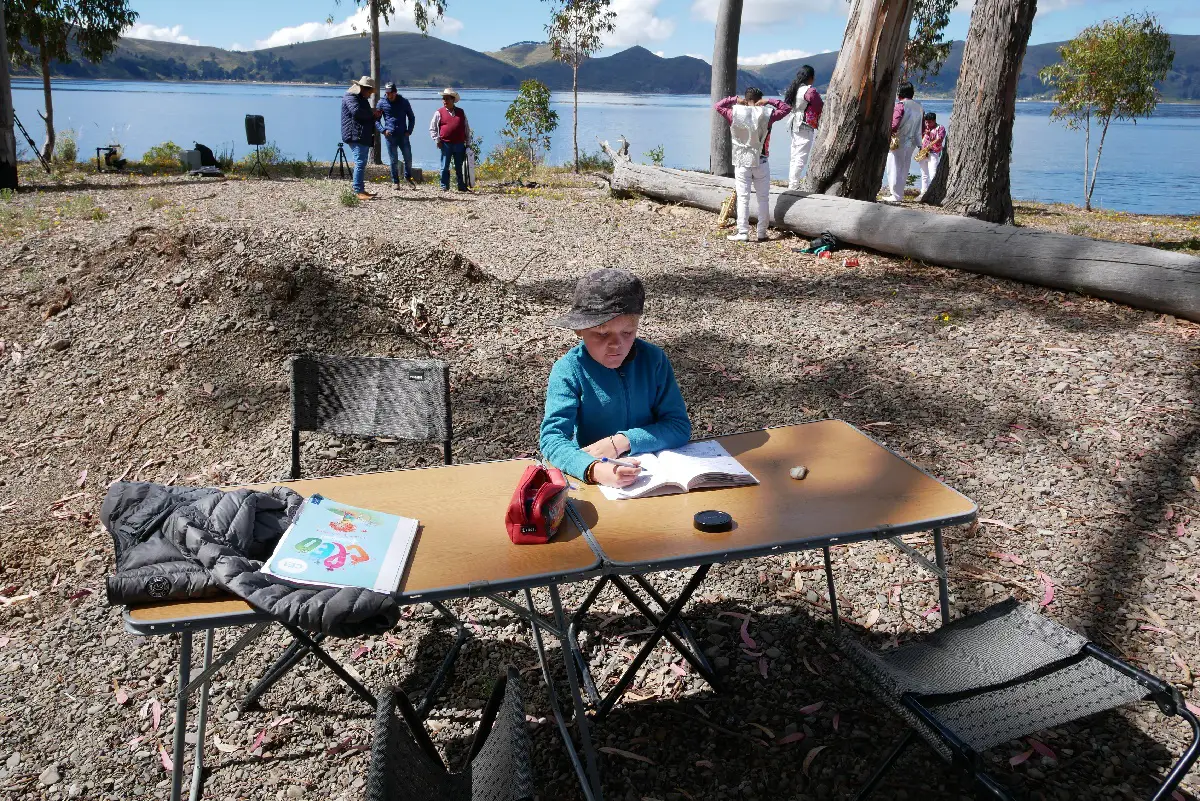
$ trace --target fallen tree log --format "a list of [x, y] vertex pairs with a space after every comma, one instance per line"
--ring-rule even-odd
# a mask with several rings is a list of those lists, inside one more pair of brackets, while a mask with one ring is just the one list
[[[1200, 258], [1148, 247], [990, 223], [968, 218], [820, 194], [809, 194], [772, 187], [770, 201], [771, 225], [812, 239], [827, 230], [848, 244], [931, 264], [1080, 293], [1200, 322]], [[663, 201], [678, 202], [718, 213], [734, 186], [732, 179], [635, 163], [601, 143], [615, 163], [611, 185], [614, 191], [634, 191]]]

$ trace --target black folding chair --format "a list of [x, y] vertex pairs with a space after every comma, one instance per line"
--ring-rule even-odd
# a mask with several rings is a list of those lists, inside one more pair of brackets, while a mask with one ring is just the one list
[[1152, 797], [1156, 801], [1167, 800], [1200, 754], [1200, 725], [1175, 687], [1118, 659], [1081, 636], [1012, 599], [945, 625], [930, 635], [889, 651], [877, 652], [862, 645], [852, 634], [842, 635], [841, 647], [875, 694], [912, 726], [855, 798], [865, 800], [912, 741], [914, 733], [921, 736], [941, 758], [973, 775], [980, 797], [1010, 801], [1008, 790], [984, 772], [981, 756], [988, 749], [1017, 738], [1139, 700], [1153, 700], [1166, 716], [1181, 715], [1192, 727], [1192, 742]]
[[392, 688], [381, 695], [377, 710], [371, 761], [366, 784], [366, 801], [532, 801], [534, 792], [530, 747], [518, 671], [509, 666], [506, 674], [500, 678], [482, 714], [481, 720], [463, 769], [453, 774], [448, 770], [405, 694], [399, 688]]
[[[337, 434], [368, 437], [375, 436], [442, 443], [444, 464], [452, 464], [452, 421], [449, 388], [449, 365], [441, 361], [311, 355], [293, 357], [291, 386], [292, 414], [290, 478], [300, 479], [300, 431], [323, 431]], [[325, 635], [317, 633], [307, 643], [295, 639], [241, 702], [243, 711], [252, 706], [274, 684], [323, 641]], [[456, 639], [417, 708], [422, 717], [427, 715], [470, 632], [463, 623], [441, 602], [429, 603], [456, 628]]]

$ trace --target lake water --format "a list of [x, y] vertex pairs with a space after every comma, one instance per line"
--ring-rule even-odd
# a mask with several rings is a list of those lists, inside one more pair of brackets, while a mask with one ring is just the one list
[[[128, 156], [137, 157], [151, 146], [170, 139], [187, 149], [196, 140], [217, 150], [232, 144], [237, 155], [245, 154], [244, 116], [251, 113], [265, 115], [267, 136], [292, 158], [332, 159], [340, 135], [339, 102], [345, 86], [80, 81], [64, 80], [53, 83], [57, 127], [78, 130], [80, 158], [93, 156], [95, 147], [119, 141]], [[1143, 213], [1200, 214], [1200, 105], [1162, 104], [1152, 118], [1136, 123], [1114, 123], [1108, 133], [1093, 205]], [[596, 151], [598, 138], [613, 141], [624, 134], [636, 159], [649, 162], [646, 152], [662, 144], [667, 167], [707, 168], [710, 113], [706, 96], [581, 93], [579, 139], [582, 150]], [[1018, 103], [1012, 166], [1012, 189], [1014, 198], [1082, 204], [1083, 135], [1050, 121], [1050, 103]], [[475, 130], [483, 136], [485, 155], [498, 141], [504, 113], [515, 93], [501, 90], [463, 90], [462, 103]], [[406, 91], [418, 118], [412, 149], [417, 166], [431, 168], [438, 165], [438, 153], [427, 133], [429, 119], [440, 102], [437, 89]], [[45, 132], [36, 110], [43, 107], [40, 81], [15, 80], [14, 109], [39, 145]], [[571, 156], [571, 94], [556, 92], [552, 99], [561, 119], [549, 156], [550, 163], [565, 163]], [[771, 161], [774, 178], [786, 177], [788, 147], [785, 133], [776, 135]], [[931, 100], [926, 105], [954, 134], [949, 101]]]

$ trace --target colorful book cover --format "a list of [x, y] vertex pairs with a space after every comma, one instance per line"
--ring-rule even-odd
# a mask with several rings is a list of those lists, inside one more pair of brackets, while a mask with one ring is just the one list
[[359, 587], [390, 593], [397, 591], [417, 532], [418, 520], [338, 503], [315, 493], [307, 499], [262, 569], [265, 573], [299, 583], [335, 586]]

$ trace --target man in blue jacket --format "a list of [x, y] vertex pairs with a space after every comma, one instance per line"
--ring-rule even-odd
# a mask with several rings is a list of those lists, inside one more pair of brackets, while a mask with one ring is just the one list
[[412, 177], [412, 156], [410, 138], [415, 126], [415, 116], [409, 100], [398, 94], [396, 85], [389, 81], [384, 88], [384, 97], [379, 100], [377, 108], [382, 114], [377, 123], [377, 127], [384, 137], [389, 154], [393, 189], [399, 190], [398, 152], [403, 155], [404, 169], [404, 178], [408, 185], [415, 190], [416, 185]]
[[375, 132], [375, 122], [381, 115], [380, 111], [372, 108], [369, 101], [376, 88], [374, 80], [369, 76], [363, 76], [359, 81], [352, 81], [347, 93], [342, 97], [341, 114], [341, 139], [352, 151], [354, 166], [352, 174], [352, 188], [360, 200], [370, 200], [375, 198], [375, 194], [367, 193], [365, 187], [365, 179], [366, 167]]

